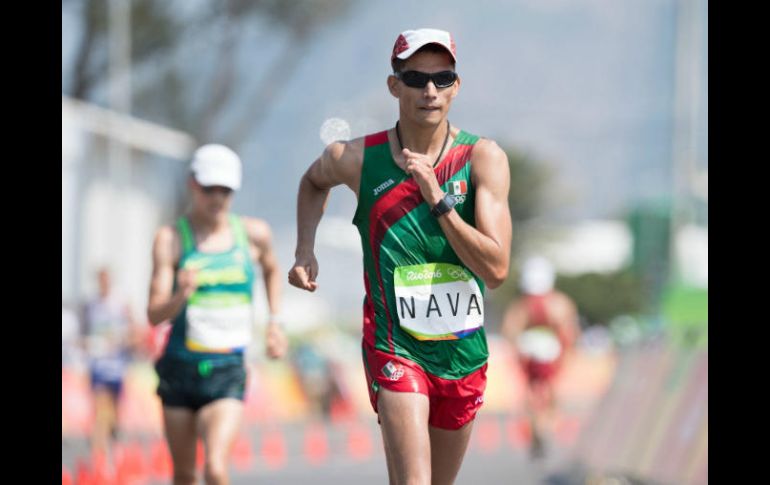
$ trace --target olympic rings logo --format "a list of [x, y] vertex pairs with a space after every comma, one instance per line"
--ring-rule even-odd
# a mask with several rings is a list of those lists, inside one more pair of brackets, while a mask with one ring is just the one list
[[458, 280], [466, 280], [470, 278], [464, 269], [460, 268], [455, 268], [451, 267], [447, 269], [448, 275], [452, 278]]

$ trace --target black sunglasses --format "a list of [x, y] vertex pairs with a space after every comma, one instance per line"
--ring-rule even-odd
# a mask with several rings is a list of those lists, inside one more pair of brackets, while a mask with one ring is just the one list
[[424, 72], [409, 70], [411, 71], [395, 72], [394, 76], [402, 81], [407, 86], [415, 88], [424, 88], [430, 80], [437, 88], [446, 88], [451, 86], [457, 81], [457, 73], [450, 70], [433, 73], [424, 73]]
[[220, 193], [225, 196], [229, 196], [234, 191], [231, 188], [222, 186], [201, 186], [202, 192], [207, 195], [211, 195], [215, 193]]

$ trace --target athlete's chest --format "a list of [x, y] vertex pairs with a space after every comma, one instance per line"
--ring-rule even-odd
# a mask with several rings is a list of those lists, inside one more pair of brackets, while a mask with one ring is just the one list
[[241, 248], [235, 247], [227, 251], [216, 253], [211, 253], [196, 251], [185, 255], [180, 263], [181, 268], [194, 271], [197, 285], [201, 287], [213, 287], [239, 285], [248, 285], [253, 277], [253, 270], [251, 262], [245, 252]]

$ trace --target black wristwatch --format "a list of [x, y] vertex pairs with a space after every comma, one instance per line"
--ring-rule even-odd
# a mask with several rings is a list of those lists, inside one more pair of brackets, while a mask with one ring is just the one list
[[454, 196], [448, 193], [446, 193], [440, 201], [432, 208], [430, 212], [433, 216], [437, 218], [447, 213], [453, 209], [457, 202]]

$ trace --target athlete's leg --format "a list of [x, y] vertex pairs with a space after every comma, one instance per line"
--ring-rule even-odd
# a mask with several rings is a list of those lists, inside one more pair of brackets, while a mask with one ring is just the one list
[[111, 412], [110, 411], [111, 419], [109, 433], [112, 442], [117, 441], [119, 430], [119, 407], [121, 400], [121, 396], [123, 385], [123, 379], [122, 379], [111, 382], [108, 386], [111, 396], [110, 406]]
[[547, 432], [547, 412], [549, 389], [550, 384], [548, 379], [536, 379], [530, 383], [530, 410], [531, 432], [531, 442], [530, 453], [533, 458], [542, 458], [545, 454], [545, 440]]
[[214, 401], [202, 407], [198, 414], [198, 421], [203, 439], [205, 451], [205, 480], [208, 485], [224, 485], [229, 483], [229, 469], [228, 471], [230, 453], [241, 425], [243, 413], [243, 402], [235, 398], [223, 398]]
[[386, 462], [388, 473], [388, 477], [391, 477], [389, 483], [393, 485], [396, 475], [395, 467], [390, 459], [387, 459], [388, 454], [388, 450], [390, 445], [387, 439], [386, 433], [381, 432], [383, 443], [384, 449], [386, 453]]
[[540, 390], [541, 394], [541, 405], [539, 419], [539, 424], [542, 435], [545, 438], [553, 435], [557, 416], [557, 407], [555, 391], [553, 379], [546, 379]]
[[540, 397], [542, 414], [545, 418], [545, 421], [549, 422], [553, 420], [553, 416], [556, 410], [556, 405], [554, 387], [552, 380], [545, 380], [540, 390], [541, 395]]
[[192, 485], [196, 484], [195, 467], [197, 434], [195, 413], [190, 409], [182, 407], [173, 407], [163, 406], [163, 412], [165, 433], [173, 463], [173, 485]]
[[462, 463], [470, 438], [473, 425], [473, 420], [456, 430], [448, 430], [429, 426], [431, 457], [432, 485], [449, 485], [453, 484]]
[[390, 485], [426, 485], [431, 483], [431, 442], [428, 429], [429, 403], [426, 395], [413, 392], [394, 392], [381, 388], [378, 393], [378, 411], [388, 467]]
[[95, 386], [93, 390], [94, 407], [95, 413], [91, 444], [93, 450], [106, 455], [109, 453], [112, 432], [111, 432], [117, 421], [117, 406], [116, 399], [112, 392], [105, 386]]

